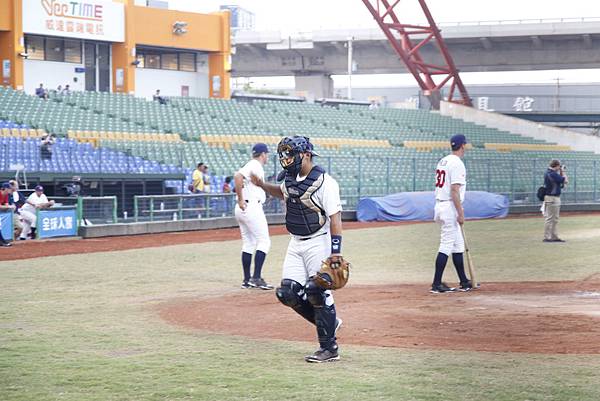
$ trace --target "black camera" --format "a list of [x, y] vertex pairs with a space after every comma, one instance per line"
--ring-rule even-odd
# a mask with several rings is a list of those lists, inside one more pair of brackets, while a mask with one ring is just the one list
[[66, 196], [72, 197], [76, 197], [80, 195], [81, 191], [81, 186], [78, 184], [74, 183], [65, 184], [62, 188]]
[[82, 188], [81, 177], [78, 176], [74, 176], [71, 183], [65, 184], [62, 188], [66, 196], [73, 197], [81, 196], [82, 194]]

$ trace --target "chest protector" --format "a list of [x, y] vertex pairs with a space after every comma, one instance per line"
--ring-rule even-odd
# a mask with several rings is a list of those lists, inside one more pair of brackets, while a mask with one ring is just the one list
[[300, 236], [308, 236], [316, 232], [325, 225], [327, 220], [325, 211], [313, 200], [312, 195], [323, 185], [325, 172], [320, 166], [314, 166], [306, 178], [302, 181], [298, 182], [295, 177], [287, 175], [285, 179], [285, 190], [284, 194], [286, 201], [286, 228], [292, 234]]

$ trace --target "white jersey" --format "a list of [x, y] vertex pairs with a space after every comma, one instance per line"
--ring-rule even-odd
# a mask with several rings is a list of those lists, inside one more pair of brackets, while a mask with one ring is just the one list
[[[36, 192], [33, 192], [27, 199], [25, 204], [24, 205], [21, 210], [27, 212], [34, 214], [36, 213], [36, 209], [35, 206], [42, 204], [48, 203], [48, 200], [45, 194], [38, 196]], [[33, 204], [34, 206], [30, 205]]]
[[435, 194], [436, 200], [443, 201], [447, 201], [451, 200], [451, 185], [456, 184], [461, 184], [460, 191], [460, 199], [463, 203], [466, 190], [466, 169], [464, 164], [460, 157], [452, 154], [441, 159], [438, 163], [436, 168], [435, 185]]
[[264, 203], [266, 199], [265, 191], [261, 188], [253, 184], [250, 178], [252, 174], [264, 181], [264, 169], [262, 164], [257, 159], [252, 159], [238, 171], [244, 178], [244, 185], [242, 189], [242, 195], [243, 199], [252, 202], [257, 202]]
[[[326, 217], [326, 224], [319, 230], [313, 236], [319, 235], [325, 232], [329, 232], [330, 220], [329, 216], [331, 216], [342, 211], [339, 186], [336, 180], [325, 172], [324, 176], [323, 183], [319, 189], [313, 194], [312, 198], [316, 204], [318, 206], [325, 211]], [[285, 187], [285, 182], [282, 182], [281, 187], [283, 194], [287, 194]], [[300, 182], [307, 178], [298, 175], [296, 181]]]

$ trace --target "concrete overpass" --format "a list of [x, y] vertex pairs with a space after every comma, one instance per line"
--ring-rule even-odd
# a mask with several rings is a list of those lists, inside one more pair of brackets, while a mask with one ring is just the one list
[[[600, 68], [600, 18], [582, 18], [577, 19], [520, 21], [504, 21], [471, 23], [441, 24], [442, 33], [459, 70], [465, 72], [592, 68]], [[379, 29], [369, 29], [337, 30], [323, 30], [283, 37], [280, 32], [238, 32], [234, 38], [235, 52], [232, 62], [232, 76], [237, 77], [266, 76], [296, 76], [296, 90], [306, 90], [318, 97], [332, 97], [333, 85], [330, 75], [347, 75], [347, 43], [349, 38], [353, 38], [354, 59], [358, 68], [354, 73], [363, 74], [406, 73], [404, 67]], [[436, 55], [430, 43], [422, 48], [421, 53], [426, 61], [437, 63]]]

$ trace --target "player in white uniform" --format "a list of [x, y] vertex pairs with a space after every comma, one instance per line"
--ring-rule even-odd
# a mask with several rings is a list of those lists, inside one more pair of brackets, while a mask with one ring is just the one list
[[284, 170], [279, 176], [279, 180], [286, 178], [281, 185], [269, 184], [257, 177], [253, 177], [253, 181], [267, 192], [286, 201], [286, 227], [291, 235], [283, 268], [281, 286], [277, 288], [276, 295], [283, 304], [290, 307], [308, 321], [315, 324], [320, 347], [314, 354], [304, 357], [307, 362], [328, 362], [340, 359], [335, 335], [341, 324], [341, 319], [337, 319], [333, 296], [330, 290], [325, 290], [317, 285], [312, 278], [319, 271], [324, 260], [333, 255], [341, 255], [342, 226], [341, 219], [341, 205], [338, 183], [321, 168], [313, 164], [312, 156], [316, 154], [308, 138], [300, 136], [285, 137], [278, 145], [279, 160]]
[[448, 287], [442, 280], [443, 273], [450, 253], [460, 281], [459, 291], [468, 291], [472, 289], [471, 283], [465, 275], [463, 257], [465, 249], [464, 241], [460, 227], [464, 222], [464, 211], [462, 206], [466, 190], [466, 169], [462, 160], [467, 142], [465, 136], [460, 134], [452, 137], [450, 141], [453, 153], [439, 160], [436, 169], [435, 196], [436, 200], [434, 214], [434, 220], [441, 225], [441, 236], [439, 249], [435, 264], [435, 274], [430, 293], [442, 293], [455, 291], [456, 288]]
[[[235, 217], [239, 224], [242, 238], [242, 257], [243, 277], [242, 288], [260, 288], [266, 290], [274, 289], [272, 285], [268, 284], [261, 276], [263, 265], [271, 245], [267, 221], [263, 209], [266, 198], [264, 190], [254, 184], [251, 180], [251, 176], [256, 176], [264, 180], [264, 166], [268, 159], [268, 146], [263, 143], [256, 143], [252, 149], [252, 159], [234, 174], [234, 180], [237, 197], [237, 203], [235, 209]], [[254, 254], [254, 273], [250, 276], [251, 263]]]
[[43, 186], [39, 185], [35, 187], [35, 192], [31, 193], [27, 199], [24, 205], [20, 210], [20, 214], [23, 221], [23, 229], [19, 238], [21, 240], [26, 240], [28, 234], [31, 234], [31, 238], [34, 239], [36, 235], [37, 209], [49, 208], [54, 205], [54, 201], [49, 201], [43, 191], [44, 191]]

